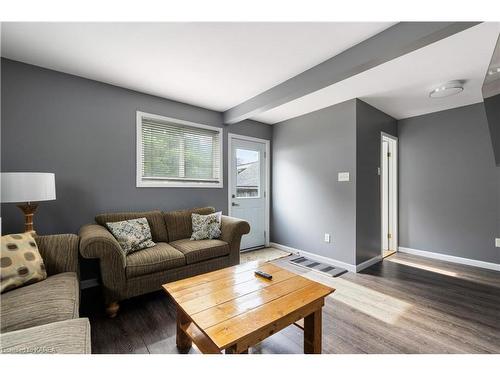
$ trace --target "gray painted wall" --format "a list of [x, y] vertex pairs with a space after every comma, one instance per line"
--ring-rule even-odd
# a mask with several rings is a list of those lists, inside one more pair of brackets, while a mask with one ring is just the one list
[[[135, 188], [136, 155], [136, 111], [139, 110], [214, 126], [223, 127], [221, 113], [49, 70], [9, 60], [2, 59], [1, 103], [2, 107], [1, 171], [28, 171], [55, 172], [57, 200], [42, 203], [35, 218], [36, 229], [40, 234], [50, 233], [77, 232], [82, 224], [92, 221], [96, 213], [119, 210], [145, 210], [157, 208], [166, 210], [211, 205], [227, 213], [227, 162], [224, 163], [224, 189], [174, 188]], [[232, 132], [271, 140], [272, 130], [270, 126], [252, 121], [246, 121], [236, 125], [224, 127], [224, 155], [227, 155], [227, 133]], [[23, 220], [21, 212], [12, 204], [2, 204], [2, 224], [4, 233], [21, 231]]]
[[490, 262], [500, 263], [500, 249], [494, 247], [494, 237], [500, 237], [500, 169], [495, 164], [484, 106], [481, 103], [398, 121], [399, 149], [399, 189], [400, 199], [399, 204], [400, 246]]
[[[271, 239], [275, 242], [351, 264], [355, 263], [355, 226], [356, 138], [356, 126], [355, 122], [356, 100], [352, 100], [273, 125], [273, 193]], [[351, 172], [351, 182], [337, 182], [337, 172], [346, 171]], [[324, 243], [324, 233], [330, 233], [333, 239], [330, 243]]]
[[[391, 117], [360, 100], [355, 99], [273, 125], [273, 192], [271, 240], [278, 243], [350, 264], [358, 264], [381, 254], [380, 211], [380, 183], [377, 169], [380, 163], [380, 131], [397, 135], [397, 121]], [[350, 182], [337, 182], [337, 172], [350, 172]], [[324, 233], [330, 233], [333, 239], [330, 243], [324, 243]]]
[[381, 226], [380, 177], [377, 172], [380, 165], [380, 154], [381, 132], [397, 136], [397, 120], [360, 100], [356, 100], [356, 113], [357, 134], [356, 141], [356, 168], [357, 172], [356, 187], [356, 263], [359, 264], [381, 254]]
[[[171, 209], [209, 205], [227, 212], [227, 164], [224, 165], [225, 187], [221, 189], [135, 188], [135, 111], [139, 110], [222, 127], [222, 114], [212, 111], [8, 60], [2, 59], [1, 171], [43, 171], [56, 173], [57, 201], [42, 203], [35, 220], [38, 233], [76, 232], [83, 223], [91, 221], [96, 213], [113, 210]], [[225, 139], [229, 132], [273, 140], [273, 190], [271, 228], [272, 241], [336, 259], [351, 264], [359, 263], [378, 254], [380, 247], [379, 183], [374, 174], [379, 162], [379, 131], [394, 132], [394, 120], [360, 100], [352, 100], [272, 126], [247, 121], [224, 128]], [[460, 108], [399, 121], [400, 157], [400, 245], [413, 248], [492, 262], [499, 262], [499, 251], [494, 246], [494, 237], [500, 237], [500, 169], [495, 164], [483, 104]], [[2, 207], [2, 228], [5, 233], [22, 230], [22, 214], [10, 203]], [[337, 174], [340, 170], [351, 172], [351, 183], [337, 183]], [[332, 243], [322, 242], [325, 232], [332, 234]]]

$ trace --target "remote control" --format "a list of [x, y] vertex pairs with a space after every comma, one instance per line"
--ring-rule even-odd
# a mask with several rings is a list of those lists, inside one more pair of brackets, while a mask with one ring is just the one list
[[269, 280], [272, 280], [272, 275], [269, 274], [259, 270], [257, 271], [255, 271], [255, 275], [262, 277]]

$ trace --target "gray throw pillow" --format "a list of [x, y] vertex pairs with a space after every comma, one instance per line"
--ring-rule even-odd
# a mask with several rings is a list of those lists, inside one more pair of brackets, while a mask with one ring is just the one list
[[203, 215], [194, 213], [192, 215], [192, 224], [193, 232], [190, 240], [214, 239], [219, 238], [221, 234], [221, 220], [222, 212], [217, 212], [212, 214], [207, 215]]
[[117, 240], [125, 254], [128, 254], [138, 250], [155, 246], [155, 244], [152, 240], [152, 236], [148, 222], [146, 218], [137, 218], [139, 219], [134, 219], [116, 222], [108, 222], [106, 225], [110, 231]]

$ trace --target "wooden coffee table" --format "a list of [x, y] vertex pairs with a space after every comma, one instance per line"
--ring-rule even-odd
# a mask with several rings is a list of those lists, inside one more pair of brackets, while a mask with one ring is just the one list
[[[188, 351], [194, 341], [201, 353], [247, 353], [249, 348], [282, 329], [303, 319], [304, 341], [304, 353], [321, 353], [322, 337], [322, 309], [325, 297], [332, 293], [334, 289], [300, 276], [270, 263], [251, 262], [162, 285], [175, 302], [177, 307], [177, 346], [181, 352]], [[273, 275], [273, 280], [266, 280], [253, 274], [258, 269]]]

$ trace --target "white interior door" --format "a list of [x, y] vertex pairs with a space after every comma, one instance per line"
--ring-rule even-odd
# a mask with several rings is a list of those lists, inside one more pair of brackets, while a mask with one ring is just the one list
[[382, 135], [381, 150], [381, 203], [382, 235], [382, 252], [389, 252], [397, 251], [398, 241], [398, 207], [397, 205], [398, 193], [397, 172], [398, 174], [397, 153], [397, 138], [390, 136]]
[[241, 248], [243, 250], [258, 247], [266, 246], [267, 226], [268, 221], [266, 208], [267, 200], [267, 180], [266, 145], [265, 141], [261, 142], [245, 139], [236, 138], [232, 137], [230, 150], [231, 156], [230, 161], [229, 214], [231, 216], [243, 219], [249, 222], [250, 226], [250, 233], [242, 237]]

